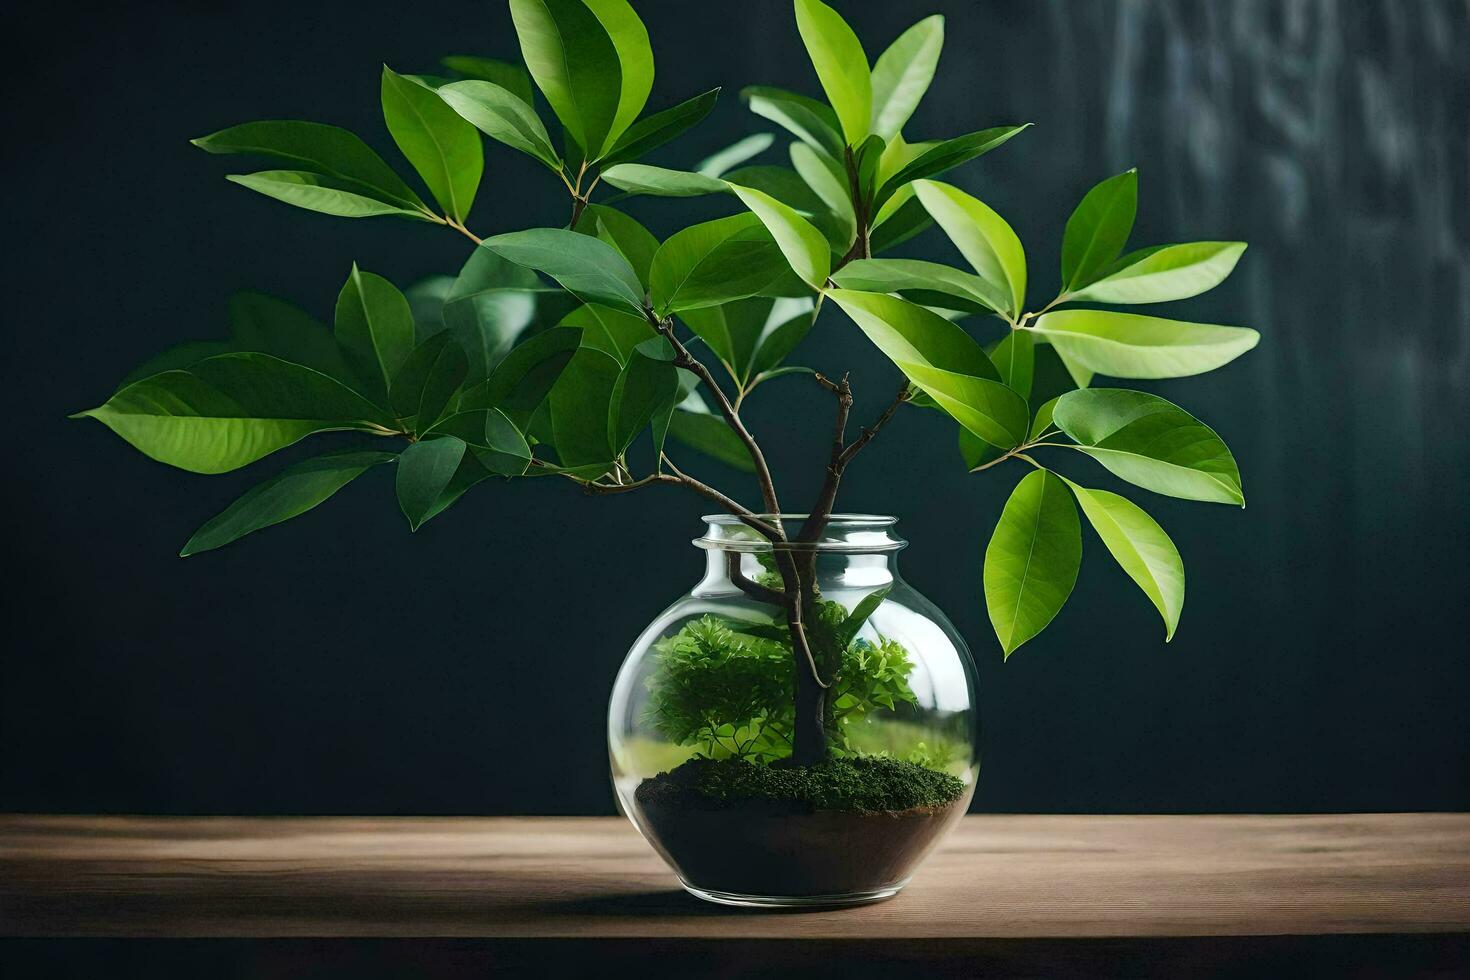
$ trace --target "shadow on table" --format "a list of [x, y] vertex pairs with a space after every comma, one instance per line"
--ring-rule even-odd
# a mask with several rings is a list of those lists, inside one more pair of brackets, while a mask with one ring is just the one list
[[696, 918], [715, 916], [741, 911], [712, 904], [698, 899], [681, 889], [661, 890], [613, 895], [585, 896], [537, 903], [537, 908], [553, 915], [565, 916], [646, 918], [652, 916]]

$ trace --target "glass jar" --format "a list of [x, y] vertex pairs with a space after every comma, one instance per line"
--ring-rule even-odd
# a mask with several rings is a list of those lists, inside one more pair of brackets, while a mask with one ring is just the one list
[[[773, 907], [853, 905], [889, 898], [903, 888], [922, 859], [963, 815], [974, 792], [979, 764], [974, 666], [964, 642], [944, 614], [901, 579], [896, 557], [905, 544], [890, 517], [834, 514], [815, 543], [774, 546], [732, 515], [706, 517], [707, 531], [693, 543], [705, 552], [705, 577], [650, 624], [634, 643], [615, 682], [609, 714], [610, 768], [621, 809], [694, 895], [720, 903]], [[785, 582], [802, 582], [802, 630], [807, 642], [794, 644]], [[797, 712], [822, 721], [795, 735]], [[797, 766], [792, 741], [802, 742], [801, 758], [819, 765]], [[802, 517], [781, 515], [782, 526], [800, 528]], [[811, 731], [824, 743], [819, 756], [812, 755]]]

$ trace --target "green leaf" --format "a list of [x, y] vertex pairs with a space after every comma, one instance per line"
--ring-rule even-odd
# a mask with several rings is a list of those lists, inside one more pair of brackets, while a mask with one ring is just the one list
[[498, 60], [474, 56], [449, 56], [441, 59], [441, 64], [465, 78], [487, 81], [504, 88], [529, 106], [534, 102], [534, 94], [530, 77], [523, 67]]
[[483, 172], [483, 147], [476, 130], [444, 102], [435, 90], [417, 81], [398, 75], [384, 65], [381, 84], [381, 96], [384, 120], [396, 144], [424, 180], [438, 203], [450, 217], [462, 222], [469, 213]]
[[822, 87], [841, 124], [848, 145], [856, 147], [868, 135], [872, 113], [872, 93], [868, 59], [855, 33], [837, 12], [819, 0], [795, 0], [797, 26]]
[[979, 275], [1002, 289], [1010, 297], [1006, 311], [1014, 320], [1024, 307], [1027, 273], [1023, 246], [1009, 225], [995, 212], [979, 200], [950, 185], [921, 179], [913, 184], [917, 197]]
[[554, 171], [561, 172], [562, 164], [541, 121], [531, 106], [507, 89], [490, 82], [479, 80], [470, 80], [444, 85], [437, 90], [439, 95], [458, 115], [495, 140], [534, 157]]
[[614, 456], [621, 456], [634, 439], [650, 422], [662, 406], [672, 403], [679, 387], [678, 371], [670, 361], [649, 356], [639, 349], [631, 355], [616, 381], [609, 410], [608, 433]]
[[578, 350], [564, 370], [550, 394], [549, 403], [554, 445], [561, 465], [570, 467], [611, 462], [613, 458], [609, 429], [610, 408], [621, 368], [616, 359], [596, 349], [584, 347]]
[[1197, 242], [1184, 244], [1157, 246], [1133, 252], [1119, 259], [1090, 284], [1066, 297], [1070, 300], [1130, 304], [1163, 302], [1189, 298], [1214, 288], [1232, 272], [1246, 246], [1244, 242]]
[[913, 363], [998, 381], [1000, 376], [979, 344], [958, 325], [918, 305], [893, 296], [843, 289], [832, 289], [827, 293], [894, 363]]
[[751, 86], [742, 90], [741, 97], [755, 114], [774, 122], [805, 142], [835, 159], [843, 157], [844, 141], [838, 130], [840, 125], [836, 116], [830, 107], [814, 99], [773, 87]]
[[369, 430], [389, 422], [376, 407], [339, 382], [319, 372], [261, 353], [229, 353], [206, 358], [183, 370], [171, 370], [145, 378], [116, 392], [104, 405], [72, 416], [96, 418], [148, 457], [191, 472], [210, 474], [234, 470], [314, 433], [350, 429]]
[[191, 141], [195, 146], [215, 154], [251, 154], [283, 161], [313, 173], [356, 183], [382, 203], [392, 204], [401, 209], [427, 211], [427, 206], [379, 156], [356, 135], [344, 129], [314, 122], [283, 120], [244, 123]]
[[1035, 470], [1022, 479], [1010, 496], [985, 552], [983, 581], [987, 611], [1006, 658], [1028, 640], [1040, 633], [1061, 609], [1074, 587], [1081, 563], [1080, 521], [1063, 479], [1046, 470]]
[[298, 516], [326, 501], [344, 486], [373, 466], [396, 459], [393, 453], [350, 450], [327, 454], [299, 462], [252, 488], [196, 531], [180, 552], [180, 558], [220, 548], [248, 534]]
[[946, 412], [986, 442], [1006, 450], [1022, 442], [1030, 415], [1024, 398], [1000, 382], [997, 371], [978, 344], [956, 325], [924, 308], [892, 296], [844, 290], [831, 290], [828, 294], [896, 365]]
[[876, 590], [863, 597], [853, 608], [835, 630], [833, 646], [837, 649], [844, 650], [851, 645], [864, 624], [883, 603], [892, 589], [891, 585]]
[[795, 210], [816, 223], [826, 211], [821, 199], [794, 170], [787, 167], [772, 165], [754, 165], [738, 168], [728, 173], [725, 178], [728, 182], [758, 189]]
[[1119, 565], [1142, 590], [1164, 618], [1167, 642], [1174, 635], [1183, 606], [1185, 583], [1183, 564], [1177, 549], [1164, 531], [1148, 514], [1124, 497], [1107, 491], [1084, 488], [1067, 480], [1084, 513]]
[[825, 284], [830, 267], [831, 255], [826, 237], [793, 209], [760, 190], [731, 183], [727, 185], [767, 228], [790, 266], [804, 282], [818, 290]]
[[326, 326], [294, 305], [265, 294], [243, 291], [231, 296], [227, 307], [232, 334], [231, 349], [264, 353], [317, 370], [355, 388], [361, 384], [347, 365], [340, 347]]
[[806, 336], [814, 324], [811, 299], [778, 299], [766, 319], [756, 343], [746, 378], [774, 372], [785, 358], [790, 355]]
[[958, 448], [967, 470], [974, 471], [977, 467], [1001, 457], [1003, 451], [981, 439], [963, 425], [957, 426]]
[[1061, 273], [1064, 291], [1071, 291], [1092, 282], [1121, 253], [1134, 224], [1137, 202], [1137, 171], [1132, 169], [1096, 184], [1084, 197], [1068, 220], [1062, 243]]
[[877, 165], [875, 175], [880, 187], [905, 166], [929, 150], [938, 145], [940, 141], [922, 141], [914, 143], [908, 142], [900, 133], [889, 139], [883, 147]]
[[1030, 398], [1035, 368], [1034, 338], [1032, 334], [1018, 330], [1012, 330], [999, 340], [987, 353], [999, 373], [1001, 381], [1024, 398]]
[[604, 166], [635, 160], [674, 139], [704, 119], [712, 110], [717, 100], [720, 89], [718, 87], [688, 100], [637, 121], [623, 134], [603, 159]]
[[914, 193], [911, 185], [902, 186], [880, 209], [870, 234], [871, 251], [877, 255], [906, 241], [926, 229], [932, 222], [930, 215]]
[[621, 163], [607, 169], [602, 175], [602, 181], [630, 194], [640, 194], [669, 197], [688, 197], [727, 192], [728, 188], [723, 181], [696, 173], [633, 163]]
[[622, 94], [622, 71], [613, 42], [603, 25], [581, 0], [510, 0], [510, 11], [520, 43], [520, 54], [543, 96], [576, 145], [587, 148], [588, 157], [603, 144], [612, 128]]
[[337, 299], [335, 314], [335, 336], [351, 366], [369, 386], [370, 393], [376, 396], [386, 395], [389, 383], [415, 344], [415, 327], [411, 308], [402, 293], [389, 280], [359, 269], [355, 263]]
[[1011, 303], [1010, 295], [981, 277], [937, 263], [910, 259], [860, 259], [849, 262], [833, 275], [833, 281], [842, 288], [885, 293], [900, 293], [922, 305], [972, 312], [979, 311], [993, 311], [1005, 315]]
[[542, 404], [582, 340], [582, 330], [573, 328], [556, 327], [534, 335], [512, 349], [499, 363], [486, 381], [465, 390], [461, 395], [458, 406], [460, 410], [500, 408], [523, 428], [528, 424], [530, 417]]
[[272, 198], [304, 209], [337, 216], [355, 218], [383, 216], [397, 216], [426, 221], [436, 220], [425, 211], [406, 208], [395, 202], [382, 200], [375, 189], [355, 181], [303, 171], [274, 170], [244, 175], [227, 175], [226, 179]]
[[656, 336], [651, 325], [644, 317], [596, 304], [586, 304], [569, 313], [561, 322], [561, 326], [581, 328], [582, 334], [582, 345], [600, 350], [616, 358], [621, 365], [627, 362], [637, 345]]
[[168, 371], [183, 369], [207, 357], [236, 351], [233, 342], [222, 340], [187, 341], [174, 345], [155, 355], [127, 374], [118, 384], [115, 390], [120, 390], [142, 379]]
[[792, 375], [809, 375], [817, 373], [812, 368], [801, 366], [785, 366], [762, 372], [755, 376], [762, 381], [766, 381]]
[[705, 158], [695, 165], [695, 171], [705, 176], [716, 178], [720, 177], [768, 149], [775, 140], [771, 133], [758, 133], [744, 138], [729, 146]]
[[1053, 415], [1057, 402], [1061, 396], [1056, 396], [1046, 401], [1036, 410], [1032, 424], [1028, 433], [1028, 441], [1038, 440], [1053, 424]]
[[834, 249], [845, 251], [855, 240], [856, 220], [849, 188], [836, 171], [835, 164], [830, 164], [818, 151], [803, 143], [793, 143], [790, 147], [790, 157], [796, 171], [821, 200], [831, 220], [832, 234], [827, 236]]
[[680, 314], [681, 318], [726, 366], [743, 389], [757, 373], [774, 369], [803, 337], [810, 324], [811, 301], [757, 297], [728, 303], [721, 306], [688, 311]]
[[651, 422], [653, 458], [661, 463], [672, 415], [679, 407], [685, 407], [690, 411], [709, 412], [695, 391], [701, 381], [693, 372], [680, 368], [677, 372], [677, 388], [672, 399], [657, 408]]
[[427, 277], [412, 284], [403, 291], [410, 307], [415, 326], [415, 337], [420, 342], [433, 334], [447, 329], [443, 317], [444, 303], [455, 282], [455, 276], [436, 275]]
[[327, 327], [294, 305], [266, 294], [243, 291], [230, 296], [228, 314], [231, 327], [231, 340], [186, 341], [161, 352], [130, 372], [118, 385], [118, 390], [143, 378], [169, 370], [181, 369], [207, 357], [229, 352], [254, 352], [267, 354], [308, 367], [333, 377], [349, 387], [358, 388], [362, 383], [347, 366], [341, 350]]
[[640, 282], [646, 289], [653, 257], [659, 247], [659, 241], [640, 223], [626, 214], [606, 205], [588, 205], [583, 211], [575, 227], [576, 231], [594, 236], [612, 246], [629, 262]]
[[481, 456], [484, 451], [470, 446], [462, 457], [459, 464], [449, 482], [421, 520], [419, 526], [438, 516], [451, 506], [472, 487], [496, 474], [481, 463]]
[[620, 52], [603, 21], [580, 0], [510, 0], [511, 11], [523, 58], [537, 86], [577, 146], [583, 148], [588, 160], [595, 158], [612, 132], [622, 109], [624, 83]]
[[655, 310], [660, 316], [724, 303], [756, 294], [780, 275], [787, 267], [785, 259], [758, 216], [746, 212], [737, 215], [691, 226], [675, 234], [665, 241], [654, 257], [649, 276], [650, 297]]
[[1093, 310], [1063, 310], [1049, 312], [1038, 318], [1031, 329], [1048, 340], [1069, 364], [1074, 362], [1087, 370], [1114, 377], [1148, 379], [1183, 377], [1203, 373], [1223, 366], [1256, 346], [1260, 335], [1253, 329], [1184, 322], [1133, 314]]
[[396, 488], [400, 509], [408, 520], [412, 531], [416, 530], [435, 512], [435, 505], [454, 477], [467, 450], [466, 443], [455, 436], [444, 436], [413, 443], [398, 456]]
[[465, 378], [467, 367], [465, 355], [450, 333], [442, 332], [431, 336], [409, 354], [394, 377], [389, 392], [390, 405], [400, 418], [408, 420], [414, 432], [423, 433], [438, 421], [453, 395]]
[[932, 82], [944, 41], [944, 18], [940, 15], [933, 15], [918, 22], [903, 33], [879, 56], [871, 72], [872, 104], [871, 131], [885, 140], [890, 140], [899, 135]]
[[[725, 175], [728, 182], [759, 190], [791, 208], [814, 225], [830, 243], [844, 237], [845, 233], [837, 219], [816, 192], [791, 168], [771, 165], [756, 165], [737, 169]], [[810, 291], [793, 272], [787, 279], [798, 285], [798, 291], [789, 295], [809, 295]]]
[[1025, 399], [1004, 384], [986, 379], [912, 363], [899, 364], [906, 375], [936, 402], [938, 406], [962, 425], [986, 442], [1000, 449], [1008, 449], [1019, 445], [1025, 437], [1029, 420], [1029, 411]]
[[495, 474], [505, 476], [518, 476], [523, 474], [529, 466], [532, 454], [529, 446], [519, 430], [504, 413], [498, 410], [487, 412], [484, 428], [484, 444], [471, 444], [472, 451], [481, 464]]
[[868, 136], [859, 147], [854, 150], [854, 163], [857, 174], [860, 198], [871, 199], [876, 191], [876, 179], [885, 147], [883, 139], [875, 134]]
[[1079, 444], [1078, 449], [1092, 457], [1119, 478], [1155, 492], [1186, 499], [1244, 505], [1239, 469], [1229, 449], [1213, 430], [1179, 407], [1155, 395], [1123, 389], [1085, 389], [1060, 395], [1054, 408], [1053, 423]]
[[746, 447], [721, 417], [712, 414], [675, 409], [669, 421], [668, 433], [685, 445], [742, 472], [753, 473], [754, 467]]
[[748, 368], [757, 338], [764, 322], [764, 315], [770, 310], [772, 301], [765, 298], [752, 298], [744, 301], [684, 311], [679, 315], [685, 323], [710, 349], [738, 380], [740, 371]]
[[515, 264], [531, 268], [548, 275], [585, 302], [599, 302], [637, 312], [642, 310], [643, 289], [634, 270], [617, 250], [601, 240], [566, 229], [539, 228], [504, 234], [485, 239], [481, 245]]
[[472, 385], [484, 380], [514, 343], [535, 322], [538, 298], [561, 294], [542, 284], [534, 272], [509, 261], [490, 249], [479, 248], [473, 251], [456, 278], [446, 298], [442, 314], [446, 327], [468, 357], [467, 379]]
[[639, 116], [647, 102], [654, 76], [654, 60], [645, 26], [626, 0], [583, 0], [601, 23], [615, 48], [619, 67], [619, 95], [615, 116], [603, 142], [596, 146], [582, 142], [594, 159], [599, 159], [608, 153]]
[[904, 185], [920, 179], [935, 177], [980, 156], [1001, 145], [1031, 125], [1027, 124], [995, 127], [940, 142], [922, 153], [883, 183], [876, 196], [876, 203], [883, 204]]
[[525, 439], [510, 419], [498, 409], [478, 409], [458, 412], [438, 422], [426, 435], [451, 435], [463, 441], [470, 447], [480, 465], [492, 474], [511, 477], [523, 475], [530, 464], [531, 452]]

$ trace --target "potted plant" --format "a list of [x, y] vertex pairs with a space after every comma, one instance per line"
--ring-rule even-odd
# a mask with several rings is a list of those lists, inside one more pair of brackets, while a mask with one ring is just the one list
[[[1098, 183], [1072, 212], [1061, 238], [1060, 289], [1044, 304], [1029, 306], [1027, 257], [1014, 231], [991, 207], [939, 177], [1007, 142], [1026, 127], [1008, 124], [946, 139], [910, 141], [902, 131], [937, 69], [943, 18], [921, 19], [872, 62], [843, 18], [819, 0], [795, 0], [796, 23], [827, 101], [757, 85], [740, 93], [754, 114], [791, 134], [788, 166], [749, 162], [775, 139], [761, 132], [683, 171], [637, 162], [708, 115], [717, 90], [647, 114], [654, 64], [645, 28], [626, 0], [509, 0], [526, 68], [472, 56], [444, 58], [449, 77], [381, 74], [386, 128], [428, 190], [433, 206], [353, 133], [300, 120], [244, 123], [193, 141], [208, 152], [266, 157], [279, 167], [228, 179], [285, 203], [341, 217], [389, 216], [440, 225], [474, 245], [462, 270], [407, 289], [354, 265], [336, 303], [333, 330], [266, 296], [236, 297], [231, 338], [183, 343], [136, 369], [100, 407], [85, 411], [151, 458], [195, 473], [225, 473], [319, 433], [348, 432], [347, 447], [295, 463], [255, 487], [194, 533], [181, 553], [195, 555], [306, 512], [370, 469], [393, 467], [399, 507], [415, 529], [487, 480], [552, 477], [601, 496], [676, 487], [709, 500], [705, 577], [636, 640], [613, 691], [609, 730], [614, 781], [622, 808], [696, 895], [744, 905], [844, 905], [892, 896], [970, 801], [978, 771], [973, 664], [955, 628], [897, 574], [894, 520], [835, 512], [844, 472], [898, 411], [937, 411], [956, 422], [959, 461], [977, 475], [1022, 471], [983, 555], [983, 600], [1005, 657], [1043, 630], [1071, 593], [1081, 560], [1081, 514], [1174, 633], [1183, 603], [1183, 563], [1166, 533], [1133, 501], [1081, 483], [1092, 463], [1146, 491], [1195, 500], [1243, 505], [1239, 468], [1221, 438], [1185, 410], [1151, 393], [1095, 384], [1096, 378], [1171, 379], [1218, 369], [1257, 344], [1255, 331], [1099, 308], [1185, 299], [1216, 286], [1233, 270], [1244, 244], [1202, 241], [1124, 251], [1136, 215], [1137, 175], [1131, 170]], [[784, 376], [831, 392], [832, 435], [821, 492], [801, 517], [786, 512], [758, 440], [741, 419], [744, 401]], [[567, 224], [479, 236], [467, 222], [483, 173], [483, 135], [540, 161], [568, 191]], [[804, 349], [827, 373], [786, 363], [821, 313], [849, 321], [895, 363], [895, 393], [854, 433], [849, 379]], [[637, 196], [710, 197], [726, 213], [659, 239], [631, 216]], [[754, 475], [759, 498], [718, 490], [676, 462], [688, 449]], [[959, 252], [952, 265], [890, 256], [895, 247], [935, 224]], [[553, 142], [534, 100], [538, 90], [564, 132]]]

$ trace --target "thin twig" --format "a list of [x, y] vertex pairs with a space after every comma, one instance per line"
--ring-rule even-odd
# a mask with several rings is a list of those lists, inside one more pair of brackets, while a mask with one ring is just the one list
[[470, 239], [477, 245], [482, 244], [482, 239], [471, 231], [461, 223], [455, 220], [446, 217], [445, 224], [449, 227], [458, 231]]
[[[738, 413], [707, 367], [694, 356], [676, 335], [671, 320], [655, 316], [651, 311], [647, 311], [647, 319], [657, 332], [667, 340], [675, 351], [674, 365], [693, 372], [705, 384], [716, 401], [726, 422], [745, 446], [755, 468], [757, 481], [761, 490], [764, 507], [769, 514], [778, 516], [781, 512], [770, 470], [760, 448], [741, 420]], [[777, 523], [774, 527], [777, 536], [771, 540], [785, 541], [785, 533]]]
[[665, 454], [662, 458], [665, 465], [671, 470], [673, 474], [662, 474], [665, 478], [662, 482], [673, 482], [680, 483], [711, 500], [769, 540], [773, 542], [785, 540], [785, 535], [779, 526], [769, 522], [719, 491], [684, 473]]
[[741, 564], [741, 552], [726, 552], [727, 575], [740, 590], [755, 600], [768, 604], [782, 606], [785, 601], [783, 593], [754, 581], [744, 574]]
[[824, 530], [833, 507], [845, 466], [844, 462], [846, 429], [853, 401], [848, 375], [844, 374], [840, 382], [834, 382], [819, 373], [813, 376], [817, 382], [836, 396], [838, 405], [835, 417], [831, 452], [822, 487], [797, 540], [807, 543], [814, 542]]
[[906, 378], [898, 393], [885, 410], [871, 426], [864, 428], [860, 436], [843, 451], [842, 464], [847, 465], [878, 433], [891, 419], [901, 405], [910, 399], [910, 388]]

